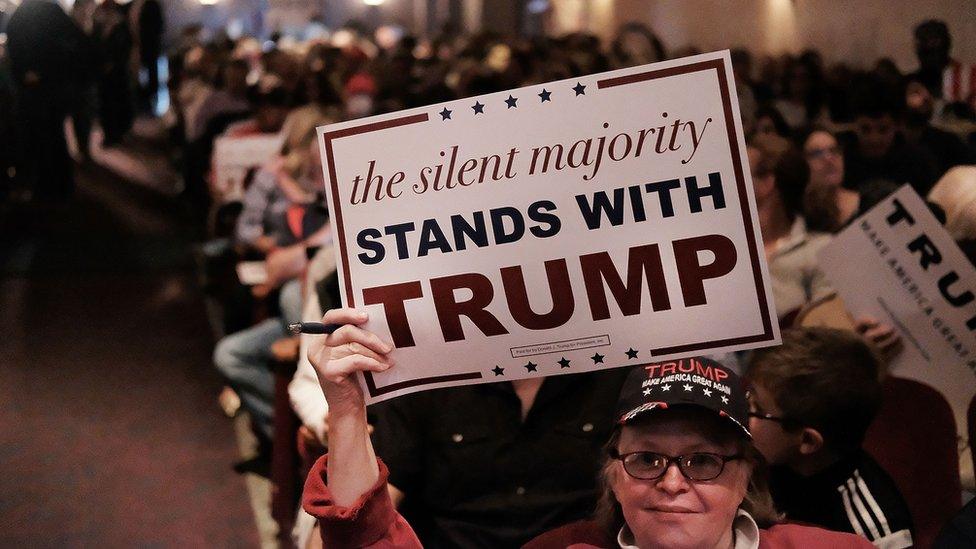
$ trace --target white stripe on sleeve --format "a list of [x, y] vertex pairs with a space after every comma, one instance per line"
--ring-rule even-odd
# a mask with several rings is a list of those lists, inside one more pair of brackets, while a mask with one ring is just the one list
[[851, 502], [851, 495], [846, 485], [843, 485], [838, 488], [841, 494], [844, 507], [849, 521], [853, 528], [855, 533], [860, 536], [866, 537], [858, 519], [854, 512]]
[[871, 509], [876, 517], [880, 525], [885, 536], [889, 535], [892, 533], [887, 520], [876, 500], [871, 493], [858, 470], [854, 470], [854, 477], [858, 489], [861, 496]]
[[858, 514], [864, 521], [870, 531], [871, 536], [868, 538], [873, 540], [882, 537], [875, 522], [871, 517], [860, 498], [856, 494], [856, 488], [853, 477], [847, 480], [847, 485], [851, 495], [851, 499]]

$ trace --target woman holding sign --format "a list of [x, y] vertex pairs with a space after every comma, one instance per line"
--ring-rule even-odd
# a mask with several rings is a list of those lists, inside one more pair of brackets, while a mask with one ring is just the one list
[[[716, 547], [720, 548], [831, 547], [873, 547], [861, 537], [794, 525], [775, 525], [777, 518], [763, 476], [764, 464], [749, 435], [747, 396], [737, 375], [709, 359], [684, 359], [672, 362], [635, 368], [627, 378], [617, 404], [616, 427], [607, 446], [608, 456], [603, 471], [605, 490], [598, 521], [579, 523], [551, 532], [529, 543], [528, 547]], [[386, 489], [387, 469], [376, 457], [368, 435], [364, 398], [355, 374], [360, 371], [382, 372], [394, 366], [390, 353], [394, 347], [360, 326], [367, 321], [367, 313], [347, 308], [328, 311], [322, 322], [346, 325], [312, 345], [308, 353], [329, 404], [329, 453], [315, 464], [306, 483], [303, 506], [320, 520], [324, 547], [422, 547], [409, 524], [395, 510]]]

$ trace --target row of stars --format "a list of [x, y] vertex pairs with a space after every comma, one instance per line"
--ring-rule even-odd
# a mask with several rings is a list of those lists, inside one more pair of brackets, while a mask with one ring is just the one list
[[[596, 352], [590, 359], [592, 360], [594, 364], [603, 363], [606, 356]], [[564, 356], [555, 364], [559, 364], [560, 369], [570, 368], [571, 360], [566, 359]], [[538, 364], [537, 364], [530, 361], [523, 366], [527, 372], [537, 372]], [[624, 354], [631, 360], [638, 358], [639, 351], [629, 348]], [[497, 365], [491, 370], [495, 376], [503, 376], [505, 369]]]
[[[540, 103], [551, 102], [551, 96], [552, 92], [544, 88], [538, 95], [540, 98]], [[515, 97], [510, 94], [504, 102], [507, 106], [507, 109], [517, 108], [517, 102], [519, 98]], [[485, 105], [476, 100], [475, 104], [471, 106], [475, 115], [484, 114]], [[577, 85], [571, 88], [575, 93], [575, 96], [585, 95], [585, 90], [586, 86], [577, 81]], [[453, 112], [446, 107], [438, 113], [442, 116], [442, 121], [450, 120]]]
[[[702, 393], [707, 397], [711, 397], [713, 391], [707, 388], [702, 388]], [[687, 383], [682, 386], [685, 392], [693, 392], [693, 386]], [[671, 388], [671, 384], [664, 384], [660, 386], [663, 392], [668, 392]], [[652, 391], [652, 387], [646, 387], [643, 392], [644, 396], [650, 396]], [[722, 395], [721, 399], [724, 404], [728, 404], [729, 400], [727, 396]]]

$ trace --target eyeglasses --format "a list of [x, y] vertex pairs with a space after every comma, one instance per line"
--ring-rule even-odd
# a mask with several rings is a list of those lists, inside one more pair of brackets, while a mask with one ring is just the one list
[[828, 155], [833, 156], [840, 156], [842, 152], [839, 146], [835, 145], [829, 147], [813, 149], [806, 152], [806, 158], [809, 160], [818, 160], [826, 158]]
[[763, 412], [751, 412], [751, 410], [748, 414], [749, 417], [766, 420], [774, 421], [783, 424], [789, 424], [794, 422], [789, 418], [779, 416], [775, 416], [771, 414]]
[[777, 416], [763, 410], [755, 401], [751, 396], [752, 392], [750, 391], [749, 403], [751, 408], [748, 414], [749, 417], [764, 420], [773, 421], [781, 424], [785, 428], [790, 428], [799, 424], [795, 419], [782, 416]]
[[691, 453], [677, 456], [673, 456], [652, 452], [643, 451], [620, 454], [616, 449], [610, 449], [610, 458], [621, 461], [625, 470], [631, 477], [642, 480], [655, 480], [663, 476], [673, 463], [677, 465], [680, 472], [686, 479], [694, 481], [710, 481], [721, 475], [727, 462], [743, 458], [742, 454], [725, 455], [703, 452]]

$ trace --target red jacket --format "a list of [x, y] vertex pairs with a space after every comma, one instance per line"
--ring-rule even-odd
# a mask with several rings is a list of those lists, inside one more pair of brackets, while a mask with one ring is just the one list
[[[413, 549], [423, 547], [412, 528], [394, 508], [387, 491], [388, 469], [382, 461], [378, 460], [380, 474], [377, 483], [364, 494], [350, 507], [335, 506], [331, 493], [326, 484], [327, 466], [327, 454], [315, 463], [306, 481], [303, 498], [303, 508], [319, 520], [323, 544], [326, 549], [339, 548]], [[833, 532], [813, 527], [794, 525], [778, 525], [760, 531], [759, 549], [874, 549], [866, 539], [850, 534]], [[563, 549], [610, 548], [616, 546], [593, 521], [582, 521], [558, 528], [538, 537], [527, 544], [526, 549]]]

